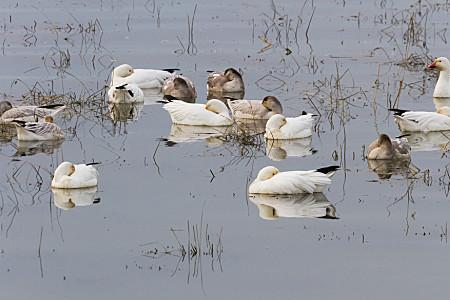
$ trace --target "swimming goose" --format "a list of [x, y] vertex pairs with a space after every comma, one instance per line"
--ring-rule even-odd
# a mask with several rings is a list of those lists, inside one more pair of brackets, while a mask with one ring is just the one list
[[448, 59], [444, 57], [439, 57], [434, 60], [433, 63], [428, 66], [429, 69], [435, 69], [439, 70], [439, 77], [437, 82], [433, 93], [433, 97], [438, 98], [446, 98], [450, 97], [450, 63]]
[[411, 158], [411, 148], [406, 138], [404, 137], [400, 137], [392, 139], [386, 134], [380, 134], [379, 138], [378, 138], [369, 145], [366, 156], [370, 160], [403, 160]]
[[412, 111], [396, 109], [388, 109], [394, 112], [395, 121], [398, 125], [401, 131], [406, 132], [422, 132], [439, 131], [450, 130], [450, 107], [445, 106], [437, 109], [436, 112]]
[[283, 195], [250, 194], [248, 199], [258, 207], [260, 217], [266, 220], [275, 220], [281, 217], [290, 218], [311, 218], [334, 219], [339, 219], [336, 215], [336, 208], [326, 197], [323, 193], [315, 193], [311, 194]]
[[208, 92], [244, 92], [245, 90], [244, 84], [242, 76], [235, 68], [229, 68], [222, 72], [211, 72], [208, 76], [207, 84], [207, 88]]
[[98, 163], [82, 164], [78, 164], [76, 165], [70, 162], [65, 161], [60, 164], [55, 170], [53, 179], [51, 183], [51, 188], [73, 189], [82, 188], [93, 187], [97, 186], [98, 182], [98, 174], [97, 170], [92, 166]]
[[161, 89], [165, 81], [172, 76], [172, 74], [176, 69], [166, 69], [162, 70], [146, 69], [135, 69], [127, 64], [123, 64], [113, 69], [111, 78], [112, 78], [110, 86], [114, 86], [121, 85], [127, 83], [132, 83], [137, 84], [139, 88], [144, 89]]
[[314, 170], [304, 171], [293, 171], [281, 172], [276, 168], [272, 166], [267, 166], [260, 170], [255, 180], [249, 185], [249, 193], [254, 194], [290, 194], [311, 193], [322, 192], [325, 186], [331, 184], [331, 178], [335, 172], [340, 167], [336, 166], [331, 166]]
[[301, 116], [294, 118], [287, 118], [280, 114], [273, 115], [268, 121], [266, 125], [266, 131], [264, 137], [271, 140], [278, 140], [298, 139], [308, 137], [312, 135], [313, 131], [313, 124], [314, 122], [313, 115], [309, 113], [303, 112]]
[[229, 113], [228, 109], [222, 101], [215, 99], [211, 99], [206, 104], [188, 103], [178, 100], [172, 101], [164, 105], [163, 108], [169, 113], [173, 123], [178, 124], [187, 125], [220, 126], [227, 126], [233, 124], [233, 120]]
[[38, 106], [21, 106], [13, 107], [9, 101], [2, 101], [0, 104], [0, 120], [6, 122], [10, 122], [16, 120], [30, 122], [43, 120], [45, 116], [50, 116], [54, 117], [66, 108], [63, 104], [57, 104]]
[[53, 188], [51, 189], [53, 194], [55, 206], [59, 208], [64, 210], [68, 210], [75, 207], [84, 206], [89, 206], [97, 203], [101, 200], [95, 197], [97, 192], [97, 187], [88, 187], [90, 188], [67, 189]]
[[125, 103], [144, 102], [144, 94], [142, 90], [136, 84], [130, 83], [123, 84], [111, 87], [108, 91], [109, 102], [114, 103]]
[[162, 88], [163, 93], [166, 98], [181, 100], [192, 103], [195, 102], [197, 95], [196, 90], [192, 81], [185, 77], [181, 75], [175, 75], [166, 80]]
[[241, 118], [246, 119], [268, 119], [276, 114], [282, 114], [283, 110], [281, 104], [277, 98], [273, 96], [267, 96], [262, 100], [232, 100], [228, 99], [227, 103], [232, 113], [233, 117], [237, 119]]
[[17, 139], [23, 141], [30, 141], [53, 140], [64, 139], [64, 133], [59, 126], [53, 123], [53, 117], [49, 116], [44, 117], [44, 122], [26, 122], [18, 120], [14, 120], [12, 121], [16, 127], [17, 133]]

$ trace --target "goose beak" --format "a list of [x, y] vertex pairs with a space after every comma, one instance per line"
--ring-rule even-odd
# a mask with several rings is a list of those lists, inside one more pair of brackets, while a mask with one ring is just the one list
[[429, 66], [428, 64], [428, 68], [430, 69], [434, 69], [438, 66], [436, 66], [436, 61], [433, 61]]

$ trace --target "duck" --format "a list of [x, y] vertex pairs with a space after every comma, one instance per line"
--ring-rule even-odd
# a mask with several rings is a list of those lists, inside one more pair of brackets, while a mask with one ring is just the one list
[[407, 139], [403, 136], [397, 137], [392, 139], [386, 134], [380, 134], [378, 138], [369, 145], [367, 150], [366, 157], [369, 160], [409, 160], [411, 157], [411, 148], [409, 144]]
[[450, 130], [450, 107], [444, 106], [437, 109], [436, 112], [414, 111], [403, 110], [399, 109], [388, 109], [394, 112], [395, 121], [399, 127], [402, 132], [422, 132], [441, 131]]
[[281, 114], [276, 114], [271, 117], [268, 121], [265, 128], [265, 133], [264, 138], [271, 140], [280, 140], [299, 139], [308, 137], [312, 136], [313, 131], [314, 119], [314, 115], [310, 113], [303, 112], [302, 115], [295, 118], [287, 118]]
[[53, 123], [53, 116], [45, 116], [44, 122], [28, 122], [17, 120], [13, 120], [12, 123], [16, 126], [17, 134], [17, 139], [20, 141], [34, 141], [53, 140], [57, 140], [64, 139], [65, 135], [61, 128], [57, 125]]
[[51, 183], [51, 188], [68, 189], [76, 189], [83, 188], [94, 187], [98, 185], [98, 172], [94, 166], [99, 163], [77, 164], [73, 164], [72, 162], [64, 161], [55, 170], [53, 179]]
[[217, 99], [211, 99], [205, 104], [189, 103], [179, 100], [170, 101], [163, 106], [164, 109], [169, 112], [172, 122], [176, 124], [202, 126], [228, 126], [233, 124], [233, 120], [226, 105], [221, 101]]
[[326, 197], [323, 193], [315, 193], [311, 194], [281, 195], [249, 194], [249, 200], [255, 204], [259, 211], [259, 215], [262, 219], [269, 220], [276, 220], [281, 217], [288, 218], [310, 218], [333, 219], [339, 219], [336, 215], [336, 208]]
[[121, 85], [127, 83], [132, 83], [136, 84], [139, 88], [144, 89], [161, 89], [165, 81], [171, 77], [173, 72], [177, 71], [179, 69], [165, 69], [161, 70], [149, 69], [135, 69], [127, 64], [123, 64], [113, 69], [111, 77], [111, 82], [110, 86], [114, 86]]
[[55, 206], [63, 210], [67, 210], [71, 209], [75, 207], [85, 206], [89, 206], [100, 202], [100, 198], [95, 198], [97, 191], [97, 187], [91, 187], [87, 188], [69, 189], [52, 188], [53, 197]]
[[180, 75], [174, 75], [165, 81], [162, 90], [163, 94], [166, 99], [175, 99], [193, 103], [196, 100], [197, 96], [196, 90], [193, 82], [184, 76]]
[[439, 57], [434, 60], [428, 67], [430, 69], [435, 69], [439, 70], [439, 77], [433, 92], [433, 98], [450, 98], [450, 61], [445, 57]]
[[222, 72], [210, 71], [207, 81], [207, 92], [222, 92], [229, 93], [244, 92], [245, 88], [242, 76], [235, 68], [229, 68]]
[[111, 87], [108, 91], [108, 98], [110, 103], [127, 103], [144, 102], [144, 94], [141, 88], [137, 84], [131, 83], [123, 84]]
[[276, 114], [282, 114], [283, 110], [281, 104], [278, 99], [274, 96], [267, 96], [260, 100], [236, 100], [228, 99], [227, 103], [231, 111], [234, 118], [239, 119], [268, 119]]
[[256, 179], [251, 183], [248, 190], [250, 194], [290, 194], [313, 193], [320, 193], [327, 185], [331, 184], [331, 178], [339, 167], [337, 166], [332, 166], [306, 171], [294, 171], [280, 172], [276, 167], [268, 166], [261, 169], [258, 174]]
[[19, 106], [15, 107], [8, 101], [0, 101], [0, 121], [7, 122], [11, 122], [14, 120], [16, 120], [28, 122], [39, 121], [43, 120], [45, 116], [50, 116], [54, 117], [66, 108], [66, 106], [62, 104], [56, 104], [37, 106]]

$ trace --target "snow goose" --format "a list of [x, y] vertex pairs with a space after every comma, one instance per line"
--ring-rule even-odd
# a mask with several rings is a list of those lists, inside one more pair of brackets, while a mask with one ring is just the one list
[[281, 104], [277, 98], [273, 96], [267, 96], [261, 100], [234, 100], [228, 99], [227, 103], [231, 111], [234, 118], [239, 119], [268, 119], [276, 114], [282, 114], [283, 110]]
[[114, 103], [125, 103], [144, 102], [144, 93], [138, 85], [131, 83], [125, 83], [125, 84], [114, 86], [108, 90], [108, 94], [109, 102]]
[[311, 136], [313, 132], [313, 125], [314, 121], [313, 114], [303, 112], [301, 116], [294, 118], [287, 118], [280, 114], [276, 114], [270, 117], [266, 125], [265, 139], [269, 139], [284, 140], [305, 138]]
[[207, 88], [208, 92], [244, 92], [245, 90], [244, 84], [242, 76], [235, 68], [229, 68], [222, 72], [216, 72], [212, 71], [208, 76], [207, 84]]
[[176, 69], [166, 69], [162, 70], [146, 69], [135, 69], [127, 64], [123, 64], [113, 69], [112, 78], [110, 86], [114, 86], [121, 85], [127, 83], [132, 83], [137, 84], [139, 88], [144, 89], [161, 89], [165, 81], [172, 76], [172, 74]]
[[192, 103], [195, 102], [197, 95], [193, 82], [184, 76], [180, 75], [175, 75], [166, 80], [162, 88], [162, 91], [166, 99], [174, 99], [181, 100]]
[[172, 101], [164, 105], [163, 108], [169, 113], [173, 123], [185, 125], [208, 126], [228, 126], [233, 124], [233, 120], [226, 105], [222, 101], [215, 99], [211, 99], [206, 104], [188, 103], [178, 100]]
[[50, 116], [54, 117], [66, 108], [63, 104], [57, 104], [38, 106], [21, 106], [13, 107], [9, 101], [2, 101], [0, 104], [0, 120], [6, 122], [10, 122], [14, 120], [18, 120], [23, 121], [30, 122], [43, 120], [45, 116]]
[[99, 163], [79, 164], [76, 165], [70, 162], [65, 161], [60, 164], [55, 170], [53, 179], [51, 185], [52, 188], [70, 189], [93, 187], [97, 186], [98, 180], [98, 171], [92, 166]]
[[267, 166], [260, 170], [255, 180], [249, 185], [249, 193], [254, 194], [290, 194], [311, 193], [322, 192], [325, 186], [331, 184], [331, 177], [339, 167], [337, 166], [331, 166], [314, 170], [304, 171], [293, 171], [281, 172], [276, 168], [272, 166]]
[[18, 120], [14, 120], [12, 121], [16, 127], [17, 133], [17, 139], [21, 141], [34, 141], [51, 140], [55, 140], [64, 139], [64, 133], [59, 126], [53, 123], [53, 117], [49, 116], [44, 117], [44, 122], [26, 122]]
[[386, 134], [380, 134], [380, 136], [368, 146], [366, 157], [370, 160], [408, 160], [411, 158], [411, 148], [406, 138], [402, 136], [392, 139]]
[[437, 109], [436, 112], [412, 111], [396, 109], [388, 109], [394, 112], [395, 121], [398, 125], [400, 130], [404, 132], [422, 132], [439, 131], [450, 130], [450, 107], [445, 106]]
[[431, 69], [436, 69], [440, 71], [439, 73], [439, 77], [437, 82], [433, 93], [433, 97], [438, 98], [446, 98], [450, 97], [450, 63], [448, 59], [444, 57], [438, 57], [427, 67]]

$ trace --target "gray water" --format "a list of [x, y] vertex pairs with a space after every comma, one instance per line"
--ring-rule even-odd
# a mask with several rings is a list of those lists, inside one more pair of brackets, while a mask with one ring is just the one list
[[[21, 148], [16, 140], [3, 137], [0, 143], [0, 285], [4, 299], [124, 299], [177, 299], [276, 299], [402, 299], [445, 298], [450, 290], [447, 286], [449, 255], [447, 237], [449, 176], [447, 138], [416, 136], [411, 166], [391, 175], [374, 173], [363, 158], [363, 149], [382, 131], [394, 136], [400, 134], [387, 107], [396, 105], [400, 108], [434, 110], [432, 95], [436, 75], [424, 69], [434, 56], [447, 56], [448, 5], [436, 2], [384, 1], [232, 1], [121, 1], [111, 0], [39, 1], [5, 0], [0, 3], [0, 87], [4, 98], [19, 104], [51, 99], [50, 95], [67, 95], [60, 99], [72, 104], [69, 111], [55, 121], [65, 129], [68, 137], [62, 144]], [[135, 119], [113, 124], [101, 93], [113, 67], [123, 62], [139, 68], [178, 68], [196, 84], [200, 102], [206, 102], [206, 70], [219, 70], [232, 66], [241, 69], [246, 83], [246, 98], [259, 99], [271, 93], [281, 99], [286, 115], [297, 116], [303, 109], [318, 114], [316, 130], [311, 143], [312, 155], [271, 160], [263, 140], [257, 136], [251, 144], [241, 144], [233, 133], [226, 138], [166, 143], [171, 130], [171, 120], [160, 104], [145, 105]], [[260, 217], [259, 208], [247, 196], [247, 186], [260, 168], [271, 164], [282, 170], [305, 170], [333, 164], [341, 166], [321, 201], [330, 202], [338, 219], [300, 217], [302, 199], [295, 199], [280, 210], [293, 215], [269, 220]], [[78, 162], [99, 161], [100, 182], [95, 204], [63, 210], [56, 206], [50, 187], [52, 170], [63, 160]], [[200, 253], [181, 254], [180, 247], [200, 245]], [[427, 152], [419, 141], [441, 139]], [[193, 22], [193, 37], [189, 39], [188, 20]], [[42, 98], [29, 90], [43, 92]]]

